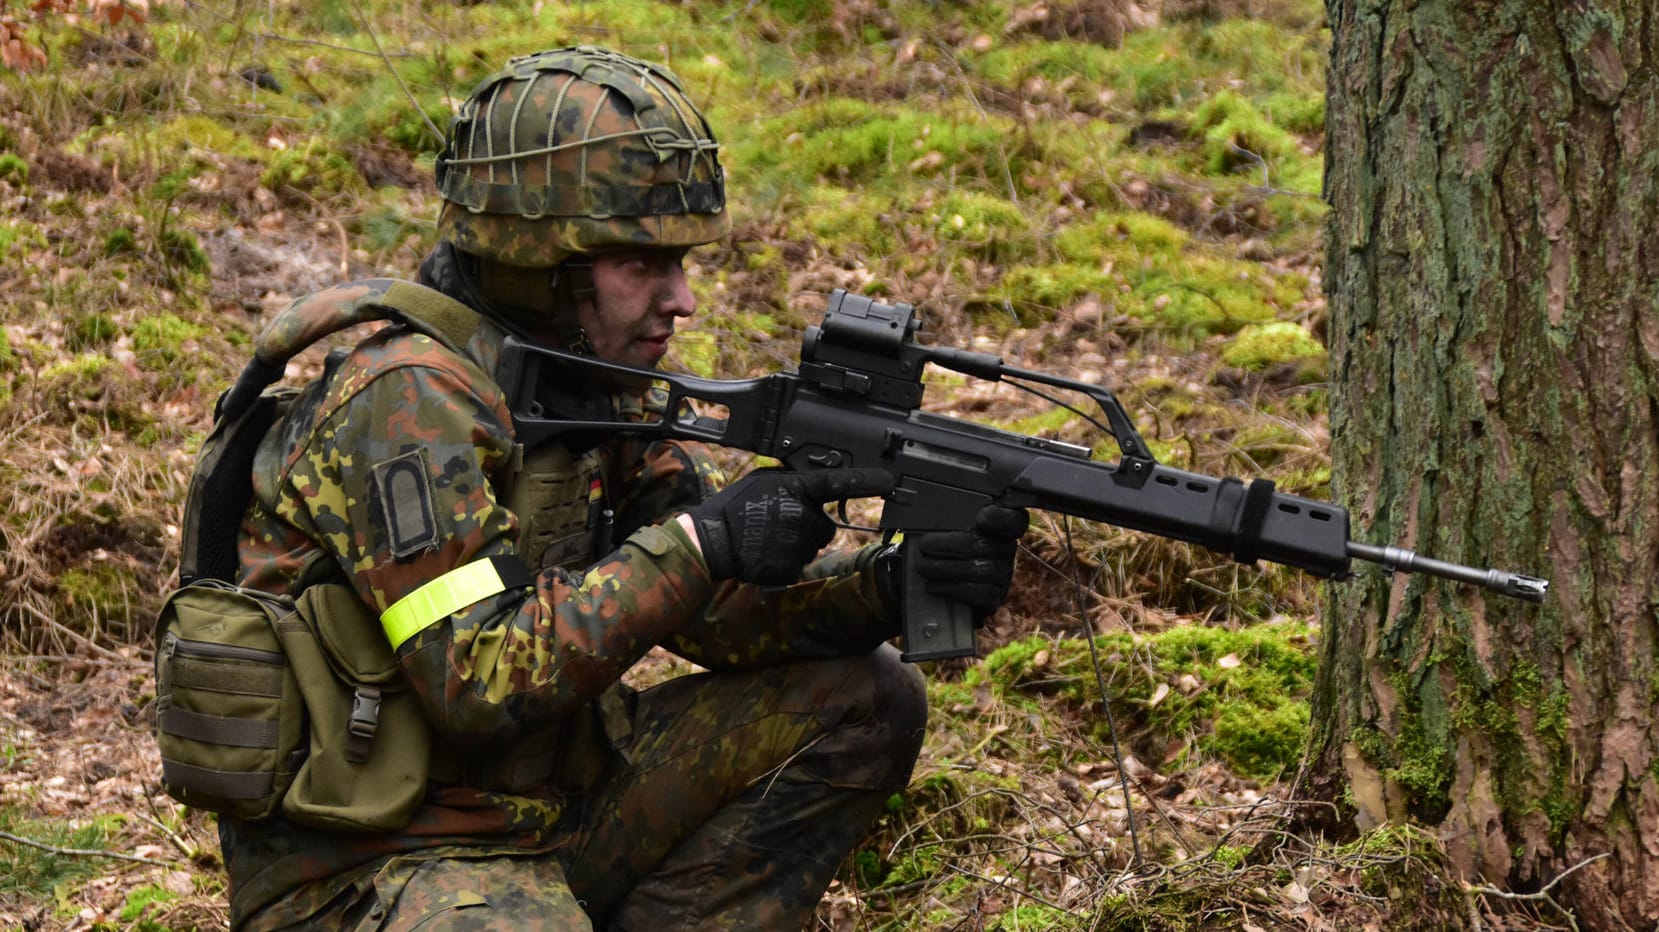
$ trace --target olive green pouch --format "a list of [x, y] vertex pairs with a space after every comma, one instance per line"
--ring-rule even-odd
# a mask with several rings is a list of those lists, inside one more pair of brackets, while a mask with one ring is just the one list
[[163, 787], [173, 798], [192, 806], [252, 821], [274, 814], [305, 756], [305, 710], [296, 676], [277, 637], [277, 626], [296, 617], [293, 601], [214, 580], [201, 580], [170, 593], [156, 621], [157, 732]]
[[299, 681], [310, 723], [309, 751], [281, 805], [287, 819], [309, 827], [366, 832], [393, 830], [405, 826], [424, 798], [432, 737], [430, 727], [377, 620], [352, 589], [342, 583], [311, 585], [299, 596], [295, 615], [279, 622], [276, 628]]

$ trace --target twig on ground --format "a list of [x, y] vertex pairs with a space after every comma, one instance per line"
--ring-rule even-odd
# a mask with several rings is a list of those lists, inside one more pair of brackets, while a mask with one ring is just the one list
[[1530, 893], [1519, 893], [1501, 890], [1485, 884], [1471, 884], [1467, 889], [1477, 897], [1490, 896], [1506, 900], [1521, 902], [1538, 902], [1547, 903], [1562, 914], [1574, 932], [1579, 929], [1572, 911], [1558, 903], [1550, 894], [1553, 888], [1570, 875], [1584, 867], [1612, 856], [1607, 851], [1588, 858], [1566, 869], [1538, 890]]
[[0, 831], [0, 838], [12, 842], [63, 856], [88, 857], [102, 857], [166, 867], [177, 866], [178, 862], [171, 860], [162, 860], [95, 849], [79, 849], [57, 846], [13, 834], [8, 832]]
[[144, 663], [134, 658], [128, 657], [104, 647], [87, 637], [64, 625], [31, 604], [24, 603], [24, 608], [38, 620], [82, 647], [112, 663], [123, 666], [144, 667]]
[[135, 813], [136, 816], [156, 829], [187, 859], [193, 860], [198, 852], [179, 835], [163, 823], [151, 816], [141, 813]]

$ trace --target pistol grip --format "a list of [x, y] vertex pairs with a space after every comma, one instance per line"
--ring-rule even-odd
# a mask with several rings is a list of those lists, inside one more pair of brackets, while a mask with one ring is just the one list
[[[902, 660], [911, 663], [975, 655], [977, 651], [972, 611], [967, 604], [928, 593], [924, 580], [916, 572], [912, 557], [913, 551], [908, 545], [903, 552], [902, 615], [903, 645]], [[907, 539], [914, 543], [915, 534], [907, 534]]]

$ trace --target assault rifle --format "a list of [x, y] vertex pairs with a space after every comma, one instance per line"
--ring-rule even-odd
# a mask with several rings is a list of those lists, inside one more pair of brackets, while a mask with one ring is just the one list
[[[804, 333], [799, 370], [743, 380], [717, 380], [634, 368], [506, 338], [500, 370], [520, 441], [529, 448], [547, 440], [622, 431], [722, 445], [772, 457], [793, 468], [881, 467], [896, 475], [896, 488], [886, 496], [879, 527], [911, 539], [930, 532], [963, 528], [986, 503], [1043, 509], [1201, 545], [1248, 564], [1263, 558], [1330, 579], [1348, 579], [1353, 558], [1466, 583], [1525, 601], [1542, 602], [1549, 584], [1545, 579], [1427, 559], [1405, 549], [1350, 541], [1347, 511], [1329, 503], [1279, 492], [1271, 480], [1210, 477], [1158, 464], [1118, 399], [1107, 388], [1007, 365], [997, 356], [916, 342], [920, 322], [910, 304], [885, 304], [838, 290], [831, 294], [822, 322]], [[921, 412], [923, 369], [929, 363], [984, 380], [1018, 380], [1081, 393], [1097, 405], [1121, 455], [1116, 463], [1094, 460], [1088, 448]], [[975, 654], [974, 627], [966, 605], [929, 595], [906, 564], [903, 597], [905, 660], [920, 661]], [[648, 382], [667, 391], [666, 415], [643, 423], [622, 423], [604, 386]], [[724, 418], [699, 414], [698, 408], [724, 408]]]

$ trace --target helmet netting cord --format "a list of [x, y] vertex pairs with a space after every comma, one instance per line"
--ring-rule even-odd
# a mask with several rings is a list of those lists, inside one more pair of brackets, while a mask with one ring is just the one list
[[485, 148], [486, 152], [485, 163], [490, 166], [489, 175], [490, 182], [495, 184], [498, 180], [494, 163], [498, 160], [495, 155], [494, 144], [494, 134], [490, 132], [490, 128], [493, 123], [494, 115], [500, 94], [499, 86], [490, 95], [485, 105], [484, 113], [480, 121], [483, 125]]
[[[532, 73], [519, 93], [511, 114], [508, 130], [508, 149], [514, 153], [518, 152], [517, 129], [521, 113], [526, 101], [530, 99], [534, 85], [544, 72], [537, 71]], [[520, 184], [519, 159], [513, 159], [510, 165], [510, 182], [515, 185]]]
[[[685, 137], [695, 140], [698, 138], [696, 130], [692, 127], [675, 94], [671, 94], [653, 71], [640, 74], [641, 81], [664, 99], [680, 123]], [[647, 141], [657, 158], [659, 164], [669, 158], [665, 151], [671, 147], [658, 146], [654, 138], [647, 136]], [[692, 212], [682, 184], [677, 189], [683, 211], [688, 214]], [[687, 159], [687, 171], [685, 177], [690, 178], [697, 162], [697, 150], [693, 150], [691, 157]], [[639, 118], [636, 112], [636, 123]]]
[[465, 158], [450, 158], [445, 161], [452, 165], [472, 165], [547, 154], [588, 146], [598, 143], [639, 136], [655, 137], [651, 145], [665, 149], [687, 150], [698, 153], [716, 152], [720, 147], [716, 141], [705, 139], [682, 140], [673, 130], [663, 127], [647, 127], [642, 129], [623, 131], [585, 138], [580, 140], [514, 153]]
[[[548, 110], [548, 118], [546, 134], [546, 138], [550, 140], [555, 138], [558, 116], [562, 110], [570, 88], [580, 79], [577, 75], [567, 73], [567, 80], [561, 85], [552, 105]], [[544, 174], [550, 184], [555, 175], [553, 156], [556, 152], [556, 148], [548, 148], [544, 153]]]
[[613, 92], [608, 86], [601, 85], [602, 92], [597, 98], [584, 126], [581, 140], [582, 148], [579, 154], [578, 185], [583, 187], [587, 186], [588, 147], [600, 140], [592, 135], [594, 126], [598, 120], [604, 104]]

